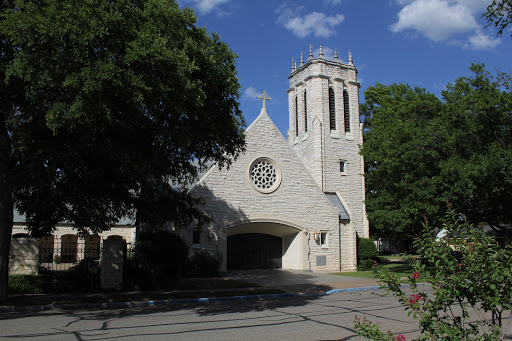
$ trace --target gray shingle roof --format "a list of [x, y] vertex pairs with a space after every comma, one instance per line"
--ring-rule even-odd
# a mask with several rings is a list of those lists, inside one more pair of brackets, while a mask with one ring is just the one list
[[338, 209], [340, 218], [340, 220], [350, 220], [350, 218], [345, 208], [336, 193], [332, 193], [326, 192], [324, 193], [333, 206]]

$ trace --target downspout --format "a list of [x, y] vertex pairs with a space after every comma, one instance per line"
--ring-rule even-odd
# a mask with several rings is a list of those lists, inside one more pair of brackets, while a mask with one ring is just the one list
[[321, 175], [322, 179], [321, 184], [322, 192], [325, 192], [325, 175], [324, 171], [325, 155], [323, 145], [324, 147], [324, 141], [325, 135], [323, 129], [323, 122], [321, 121], [320, 120], [321, 130]]
[[342, 237], [341, 232], [341, 216], [339, 216], [339, 223], [338, 221], [339, 229], [339, 249], [338, 247], [339, 253], [339, 270], [341, 273], [342, 269], [342, 251], [341, 249], [342, 245], [341, 241]]

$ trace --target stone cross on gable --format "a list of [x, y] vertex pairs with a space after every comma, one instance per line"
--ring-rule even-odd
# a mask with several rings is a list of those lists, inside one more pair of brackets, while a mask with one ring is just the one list
[[270, 97], [266, 97], [266, 93], [264, 89], [263, 92], [261, 96], [257, 96], [257, 99], [262, 99], [263, 101], [263, 109], [266, 109], [266, 102], [265, 102], [266, 100], [270, 101], [271, 99]]

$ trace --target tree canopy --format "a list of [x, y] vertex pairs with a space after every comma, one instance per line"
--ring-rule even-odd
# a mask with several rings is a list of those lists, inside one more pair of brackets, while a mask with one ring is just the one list
[[[71, 222], [79, 232], [99, 232], [115, 224], [120, 217], [131, 216], [144, 221], [181, 220], [198, 214], [193, 208], [194, 203], [179, 186], [191, 181], [197, 173], [197, 167], [212, 161], [227, 165], [243, 151], [245, 122], [239, 107], [239, 86], [235, 65], [236, 56], [218, 36], [196, 26], [196, 17], [191, 9], [181, 9], [173, 0], [73, 0], [64, 2], [56, 0], [20, 0], [2, 2], [0, 21], [0, 86], [2, 104], [0, 118], [0, 301], [6, 292], [8, 248], [12, 226], [13, 206], [25, 215], [31, 232], [35, 236], [47, 234], [61, 221]], [[159, 209], [152, 213], [151, 206], [163, 202], [168, 205], [167, 210]]]
[[473, 76], [459, 78], [442, 92], [442, 100], [422, 89], [402, 84], [383, 85], [378, 84], [365, 90], [365, 103], [360, 105], [365, 127], [362, 151], [365, 161], [368, 216], [374, 233], [381, 236], [414, 237], [420, 232], [425, 217], [436, 225], [435, 217], [443, 217], [448, 202], [457, 210], [464, 213], [473, 221], [487, 223], [496, 228], [512, 223], [512, 167], [512, 98], [510, 77], [502, 72], [493, 77], [482, 65], [473, 65], [470, 69]]

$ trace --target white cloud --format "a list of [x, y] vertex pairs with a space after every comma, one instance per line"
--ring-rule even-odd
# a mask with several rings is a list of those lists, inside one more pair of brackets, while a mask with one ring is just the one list
[[[418, 32], [434, 42], [438, 42], [451, 40], [461, 45], [479, 49], [486, 48], [493, 48], [500, 42], [497, 40], [493, 40], [481, 33], [482, 28], [477, 20], [486, 7], [493, 0], [397, 0], [395, 1], [403, 7], [398, 14], [398, 21], [389, 27], [392, 32]], [[466, 43], [457, 42], [455, 36], [459, 39], [467, 39]]]
[[202, 14], [206, 14], [218, 8], [221, 4], [229, 2], [231, 0], [191, 0], [195, 5], [195, 6]]
[[477, 49], [494, 49], [497, 45], [501, 43], [502, 42], [498, 39], [494, 39], [488, 36], [481, 32], [480, 32], [468, 38], [469, 46], [470, 48]]
[[[257, 96], [261, 96], [262, 95], [262, 91], [258, 91], [257, 89], [252, 86], [251, 86], [247, 88], [246, 88], [243, 94], [243, 97], [256, 100], [257, 98]], [[269, 96], [268, 94], [265, 95]]]
[[302, 38], [306, 37], [312, 34], [317, 37], [327, 38], [336, 34], [335, 27], [341, 24], [344, 20], [344, 14], [335, 14], [330, 16], [319, 12], [312, 12], [303, 16], [299, 14], [303, 7], [299, 7], [294, 10], [290, 9], [285, 3], [276, 11], [280, 14], [276, 22], [283, 24], [283, 26], [294, 33], [297, 37]]
[[341, 3], [341, 0], [325, 0], [328, 4], [335, 5], [337, 5]]
[[467, 7], [471, 12], [472, 13], [478, 16], [479, 16], [486, 11], [487, 6], [491, 4], [493, 0], [456, 0], [456, 2], [460, 5]]
[[477, 24], [467, 7], [457, 4], [450, 6], [446, 1], [440, 0], [417, 0], [405, 6], [398, 14], [399, 20], [389, 28], [394, 32], [399, 32], [410, 29], [418, 31], [422, 33], [428, 38], [434, 41], [442, 41], [456, 34], [476, 30]]

